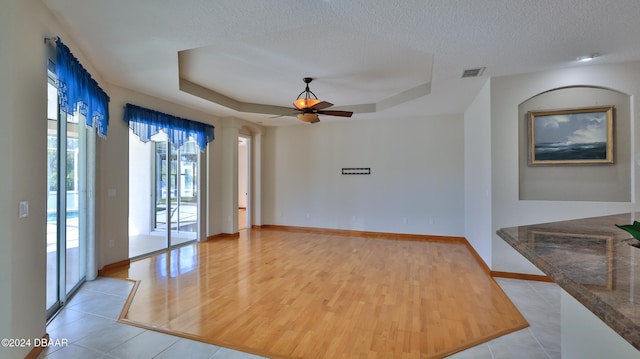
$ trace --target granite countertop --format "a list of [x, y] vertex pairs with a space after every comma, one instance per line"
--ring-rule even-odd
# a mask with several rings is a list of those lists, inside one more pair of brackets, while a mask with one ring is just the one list
[[627, 213], [623, 214], [499, 229], [497, 234], [559, 285], [636, 348], [640, 350], [640, 248], [633, 246], [640, 243], [628, 233], [616, 227], [615, 224], [629, 224], [636, 220], [640, 220], [640, 213]]

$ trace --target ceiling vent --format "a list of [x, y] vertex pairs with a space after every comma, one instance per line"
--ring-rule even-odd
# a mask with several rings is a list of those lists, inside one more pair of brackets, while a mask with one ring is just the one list
[[478, 77], [481, 76], [485, 69], [485, 67], [479, 67], [481, 68], [465, 69], [463, 72], [461, 77], [464, 78]]

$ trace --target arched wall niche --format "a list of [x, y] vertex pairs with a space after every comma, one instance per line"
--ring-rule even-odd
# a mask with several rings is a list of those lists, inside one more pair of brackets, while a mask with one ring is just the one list
[[[519, 178], [519, 200], [632, 202], [631, 162], [632, 155], [631, 140], [631, 96], [614, 89], [590, 86], [571, 86], [552, 89], [539, 93], [518, 105]], [[535, 111], [587, 108], [600, 106], [614, 106], [613, 139], [614, 164], [604, 165], [570, 165], [532, 166], [528, 164], [529, 144], [528, 112]]]

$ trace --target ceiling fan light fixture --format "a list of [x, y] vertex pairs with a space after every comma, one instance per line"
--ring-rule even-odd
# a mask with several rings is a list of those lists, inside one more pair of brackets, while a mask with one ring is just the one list
[[304, 90], [299, 94], [297, 98], [294, 102], [294, 105], [297, 109], [302, 110], [308, 109], [320, 102], [317, 97], [309, 88], [309, 83], [314, 79], [307, 77], [302, 80], [306, 85]]
[[325, 109], [334, 105], [330, 102], [318, 100], [317, 96], [309, 89], [309, 84], [313, 79], [309, 77], [305, 77], [303, 80], [306, 85], [304, 90], [301, 92], [293, 103], [295, 107], [300, 113], [296, 116], [300, 121], [313, 124], [314, 123], [320, 122], [319, 115], [325, 115], [343, 117], [351, 117], [353, 113], [352, 111], [333, 110], [325, 110]]
[[297, 118], [302, 121], [305, 122], [309, 123], [316, 122], [319, 120], [318, 115], [314, 113], [302, 113], [297, 115]]
[[310, 108], [320, 102], [319, 100], [312, 98], [298, 98], [298, 99], [294, 101], [294, 106], [299, 109], [301, 110]]

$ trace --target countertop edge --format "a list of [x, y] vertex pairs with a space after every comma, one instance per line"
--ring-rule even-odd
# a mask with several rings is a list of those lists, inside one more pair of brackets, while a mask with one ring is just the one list
[[566, 275], [552, 264], [543, 259], [532, 251], [529, 246], [519, 245], [517, 239], [513, 237], [503, 229], [496, 231], [497, 235], [549, 277], [564, 290], [568, 293], [622, 337], [637, 349], [640, 350], [640, 327], [625, 316], [618, 310], [602, 300], [583, 285], [576, 282]]

